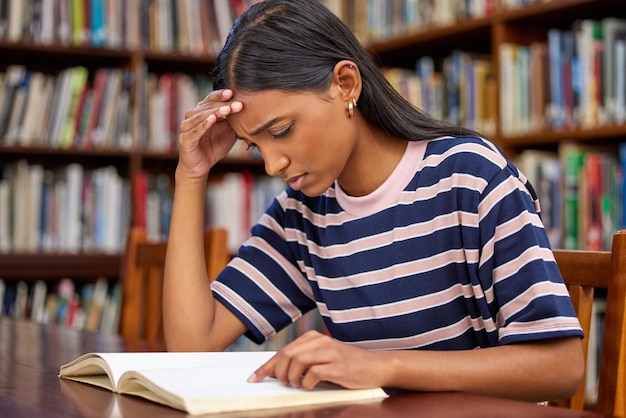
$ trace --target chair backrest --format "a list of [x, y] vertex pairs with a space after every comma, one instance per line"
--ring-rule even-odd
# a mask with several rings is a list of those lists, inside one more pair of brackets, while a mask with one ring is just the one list
[[[554, 250], [556, 260], [570, 294], [580, 322], [585, 334], [582, 344], [587, 366], [588, 354], [597, 347], [588, 347], [592, 320], [592, 311], [595, 289], [606, 289], [606, 311], [604, 319], [603, 336], [600, 356], [599, 381], [597, 402], [595, 406], [589, 407], [612, 417], [626, 417], [626, 230], [620, 230], [613, 236], [612, 251]], [[585, 409], [585, 380], [576, 395], [569, 400], [561, 401], [558, 405], [580, 410]]]
[[[162, 286], [164, 271], [166, 248], [167, 242], [148, 242], [144, 228], [134, 227], [129, 231], [127, 246], [121, 273], [122, 279], [122, 303], [119, 332], [123, 336], [129, 338], [138, 338], [155, 342], [163, 342], [162, 317]], [[230, 259], [227, 242], [227, 231], [222, 228], [207, 228], [205, 235], [204, 243], [208, 276], [210, 280], [214, 280]]]

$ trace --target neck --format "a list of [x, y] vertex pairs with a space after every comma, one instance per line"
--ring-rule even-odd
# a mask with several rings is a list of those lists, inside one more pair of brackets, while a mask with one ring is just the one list
[[338, 178], [338, 182], [344, 192], [352, 196], [364, 196], [371, 193], [383, 184], [395, 169], [405, 152], [408, 142], [391, 136], [377, 129], [368, 126], [364, 126], [358, 130], [353, 151], [342, 173]]

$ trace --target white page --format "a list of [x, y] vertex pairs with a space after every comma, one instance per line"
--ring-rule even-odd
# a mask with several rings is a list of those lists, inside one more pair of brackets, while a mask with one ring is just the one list
[[62, 369], [70, 365], [78, 365], [80, 360], [95, 356], [105, 360], [109, 366], [115, 388], [120, 377], [125, 372], [131, 370], [169, 369], [178, 368], [196, 368], [218, 366], [245, 366], [250, 374], [271, 357], [276, 352], [264, 351], [250, 352], [154, 352], [120, 353], [92, 353], [84, 355], [62, 367]]
[[[329, 383], [323, 382], [319, 384], [312, 390], [308, 390], [285, 385], [276, 379], [269, 378], [257, 383], [248, 383], [247, 379], [257, 366], [250, 368], [250, 364], [245, 363], [237, 365], [225, 363], [208, 367], [182, 368], [163, 370], [148, 370], [128, 373], [136, 379], [129, 384], [125, 375], [121, 383], [124, 392], [129, 392], [185, 410], [191, 414], [212, 413], [263, 409], [327, 403], [381, 399], [387, 396], [381, 388], [374, 389], [353, 390]], [[149, 391], [142, 390], [140, 381], [145, 384]], [[153, 392], [159, 395], [154, 397]]]

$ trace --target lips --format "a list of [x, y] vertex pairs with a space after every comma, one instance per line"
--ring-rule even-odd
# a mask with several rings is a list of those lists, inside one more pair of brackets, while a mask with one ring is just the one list
[[300, 176], [293, 177], [288, 180], [288, 183], [290, 187], [294, 190], [300, 190], [304, 181], [306, 175], [298, 175]]

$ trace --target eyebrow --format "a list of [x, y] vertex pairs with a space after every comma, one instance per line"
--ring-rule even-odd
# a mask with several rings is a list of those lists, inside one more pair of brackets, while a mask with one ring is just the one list
[[[255, 136], [266, 130], [280, 119], [279, 116], [268, 121], [262, 125], [250, 132], [249, 136]], [[235, 137], [240, 140], [244, 140], [245, 138], [240, 136], [236, 134]]]
[[280, 119], [278, 118], [273, 118], [259, 127], [254, 130], [250, 133], [250, 136], [255, 136], [259, 134], [267, 129], [277, 121]]

